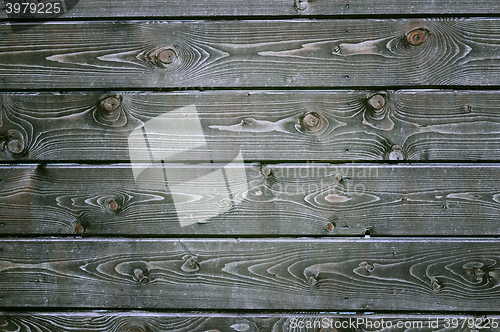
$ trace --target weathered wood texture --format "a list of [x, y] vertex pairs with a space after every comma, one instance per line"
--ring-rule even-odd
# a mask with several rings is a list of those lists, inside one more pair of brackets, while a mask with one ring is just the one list
[[200, 0], [167, 1], [158, 0], [138, 1], [128, 0], [118, 2], [111, 0], [61, 0], [65, 5], [59, 14], [47, 14], [45, 10], [40, 10], [40, 14], [9, 15], [4, 11], [0, 12], [0, 18], [45, 18], [56, 19], [60, 17], [67, 18], [109, 18], [134, 17], [138, 18], [149, 17], [168, 17], [175, 18], [231, 16], [231, 17], [260, 16], [311, 16], [340, 15], [344, 16], [359, 15], [403, 15], [418, 14], [439, 15], [448, 14], [452, 15], [463, 14], [500, 14], [500, 6], [496, 0], [484, 0], [477, 2], [462, 0], [451, 1], [447, 0], [414, 0], [407, 2], [397, 2], [393, 0], [364, 1], [294, 0], [258, 0], [254, 1], [236, 0], [218, 0], [210, 1]]
[[[500, 169], [497, 164], [439, 165], [386, 165], [272, 164], [234, 165], [230, 167], [242, 176], [235, 179], [232, 188], [233, 202], [225, 202], [224, 198], [205, 192], [203, 188], [217, 185], [212, 178], [200, 178], [194, 189], [186, 185], [175, 192], [187, 198], [175, 205], [161, 170], [161, 165], [152, 166], [153, 174], [162, 174], [161, 178], [152, 177], [145, 181], [136, 182], [132, 173], [132, 165], [122, 164], [103, 166], [57, 165], [19, 166], [4, 165], [0, 167], [0, 235], [55, 234], [116, 235], [254, 235], [303, 235], [326, 236], [348, 235], [361, 236], [368, 230], [371, 235], [380, 236], [402, 235], [407, 236], [499, 236], [500, 194]], [[181, 182], [188, 183], [201, 165], [182, 166]], [[188, 214], [201, 215], [199, 221], [187, 226], [180, 224], [178, 216]], [[213, 208], [214, 214], [203, 214], [208, 202]], [[178, 170], [180, 166], [168, 166]]]
[[164, 331], [221, 332], [326, 332], [336, 331], [341, 332], [368, 331], [393, 332], [429, 331], [444, 330], [452, 332], [467, 332], [475, 328], [485, 332], [499, 332], [498, 324], [500, 317], [496, 315], [479, 316], [465, 315], [410, 315], [406, 314], [394, 315], [322, 313], [318, 314], [289, 313], [285, 314], [218, 314], [196, 313], [175, 313], [169, 314], [142, 312], [106, 313], [99, 312], [43, 313], [34, 312], [30, 313], [20, 313], [0, 312], [0, 331], [8, 331], [27, 332], [31, 331], [52, 332], [70, 332], [77, 330], [83, 332], [144, 332], [148, 331], [160, 332]]
[[498, 307], [500, 268], [500, 240], [438, 239], [387, 239], [382, 240], [358, 239], [150, 239], [63, 239], [1, 240], [0, 282], [1, 308], [51, 307], [60, 308], [148, 308], [207, 309], [356, 310], [425, 310], [486, 312]]
[[13, 25], [6, 23], [0, 24], [0, 89], [87, 89], [210, 87], [324, 87], [442, 86], [465, 85], [485, 86], [498, 85], [500, 74], [498, 47], [500, 40], [500, 19], [465, 19], [331, 20], [199, 21], [118, 21], [49, 23], [16, 32]]
[[[148, 147], [134, 146], [136, 153], [134, 159], [150, 160], [150, 151], [155, 155], [170, 155], [180, 151], [204, 134], [207, 147], [192, 149], [175, 155], [178, 161], [193, 160], [207, 160], [206, 154], [211, 153], [210, 158], [231, 161], [240, 150], [246, 161], [295, 161], [408, 160], [473, 160], [494, 161], [500, 159], [500, 94], [496, 91], [441, 91], [436, 90], [358, 91], [222, 91], [162, 93], [76, 93], [0, 94], [1, 108], [0, 140], [4, 143], [0, 160], [35, 161], [86, 161], [91, 160], [130, 161], [129, 138], [134, 129], [142, 136], [141, 128], [163, 115], [165, 124], [161, 129], [148, 129], [150, 140], [155, 142]], [[195, 105], [203, 133], [187, 130], [180, 135], [174, 127], [184, 122], [183, 117], [173, 111], [189, 105]], [[22, 144], [8, 147], [11, 140]], [[116, 104], [105, 101], [110, 95]]]

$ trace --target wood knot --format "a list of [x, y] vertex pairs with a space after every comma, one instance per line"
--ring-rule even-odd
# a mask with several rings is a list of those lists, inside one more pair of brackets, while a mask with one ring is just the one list
[[296, 0], [295, 3], [296, 8], [301, 11], [306, 10], [308, 8], [309, 2], [308, 0]]
[[184, 263], [181, 267], [181, 271], [182, 270], [186, 272], [195, 272], [199, 270], [199, 265], [197, 257], [193, 255], [186, 255], [181, 258], [186, 261]]
[[84, 233], [84, 228], [81, 224], [77, 222], [77, 223], [74, 224], [73, 230], [74, 234], [81, 235]]
[[15, 140], [10, 140], [7, 145], [9, 151], [13, 154], [21, 154], [24, 150], [24, 144], [22, 141], [14, 139]]
[[128, 327], [126, 330], [126, 332], [146, 332], [144, 328], [137, 326], [131, 326], [133, 327]]
[[17, 130], [13, 129], [12, 130], [8, 130], [6, 144], [7, 149], [11, 154], [16, 155], [22, 155], [25, 151], [25, 145], [23, 136], [21, 132]]
[[484, 270], [478, 267], [474, 267], [471, 272], [472, 272], [472, 274], [477, 281], [482, 281], [485, 275], [485, 274]]
[[431, 281], [431, 286], [432, 290], [436, 291], [440, 290], [442, 286], [440, 282], [439, 281], [434, 279], [434, 280]]
[[93, 114], [94, 120], [98, 123], [105, 126], [117, 127], [121, 127], [127, 124], [127, 118], [123, 110], [123, 98], [121, 95], [115, 94], [106, 97], [100, 100], [99, 105], [94, 111]]
[[324, 122], [320, 115], [314, 112], [308, 112], [302, 117], [301, 124], [302, 128], [303, 128], [307, 131], [312, 132], [316, 132], [322, 129], [324, 124]]
[[334, 224], [330, 222], [330, 223], [327, 224], [326, 229], [330, 232], [332, 232], [334, 230], [335, 226]]
[[157, 53], [155, 57], [155, 61], [158, 66], [164, 67], [168, 67], [176, 63], [179, 58], [179, 55], [176, 49], [172, 47], [168, 47], [160, 49]]
[[366, 262], [363, 262], [359, 264], [360, 267], [364, 267], [368, 272], [373, 272], [374, 270], [374, 266]]
[[406, 39], [409, 44], [413, 46], [417, 46], [422, 44], [427, 38], [427, 36], [428, 32], [424, 29], [420, 28], [418, 28], [411, 31], [406, 34]]
[[385, 97], [379, 94], [374, 95], [368, 99], [368, 104], [372, 107], [375, 112], [379, 112], [385, 105], [386, 104]]
[[110, 212], [117, 212], [119, 209], [119, 205], [113, 197], [110, 197], [105, 200], [105, 208]]
[[120, 105], [121, 103], [121, 101], [118, 96], [111, 96], [102, 100], [101, 104], [104, 110], [108, 112], [108, 113], [112, 113], [116, 111]]
[[148, 278], [145, 275], [145, 274], [142, 269], [137, 268], [133, 270], [134, 276], [135, 277], [133, 277], [136, 282], [140, 283], [144, 283], [148, 282]]
[[400, 145], [392, 145], [390, 152], [389, 150], [386, 157], [388, 160], [395, 161], [400, 161], [405, 160], [405, 155]]
[[261, 166], [261, 172], [264, 177], [269, 177], [272, 173], [272, 172], [269, 166], [265, 164], [264, 164], [262, 165]]
[[370, 93], [364, 101], [365, 105], [365, 108], [363, 112], [363, 124], [367, 125], [379, 130], [389, 131], [393, 129], [395, 124], [392, 118], [393, 114], [397, 109], [396, 105], [393, 100], [391, 100], [389, 92], [384, 91], [379, 91], [374, 93]]
[[316, 285], [318, 281], [312, 276], [308, 277], [307, 280], [308, 284], [312, 286]]

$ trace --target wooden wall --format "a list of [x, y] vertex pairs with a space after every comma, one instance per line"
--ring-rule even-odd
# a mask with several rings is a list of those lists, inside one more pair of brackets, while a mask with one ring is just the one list
[[[0, 22], [0, 331], [114, 331], [118, 332], [213, 331], [500, 331], [500, 232], [500, 4], [497, 0], [329, 1], [325, 0], [103, 1], [54, 0], [34, 3], [42, 13], [29, 14], [31, 7], [18, 0], [4, 0]], [[59, 13], [45, 13], [49, 5], [62, 8]], [[18, 6], [23, 13], [9, 12]]]

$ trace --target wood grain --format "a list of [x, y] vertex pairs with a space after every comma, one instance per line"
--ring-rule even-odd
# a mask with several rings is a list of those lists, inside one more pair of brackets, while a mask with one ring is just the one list
[[[243, 176], [236, 178], [232, 187], [233, 202], [225, 208], [222, 199], [201, 190], [215, 185], [212, 178], [201, 178], [194, 189], [181, 188], [175, 194], [190, 198], [174, 205], [172, 194], [164, 180], [161, 165], [151, 167], [151, 174], [161, 174], [161, 178], [152, 177], [145, 181], [135, 181], [130, 164], [97, 165], [84, 166], [52, 164], [40, 166], [0, 166], [0, 212], [0, 235], [54, 234], [105, 235], [151, 235], [155, 236], [196, 235], [328, 236], [347, 235], [362, 236], [367, 231], [373, 236], [499, 236], [498, 217], [500, 210], [500, 169], [498, 164], [369, 165], [289, 164], [257, 164], [230, 166]], [[199, 168], [212, 170], [206, 166], [187, 165], [173, 166], [169, 168], [185, 171], [179, 182], [188, 183]], [[179, 222], [179, 215], [191, 213], [202, 218], [187, 226]], [[205, 201], [213, 203], [215, 214], [207, 214]]]
[[[130, 161], [129, 144], [131, 135], [134, 131], [143, 137], [142, 129], [149, 123], [165, 121], [165, 129], [149, 130], [150, 146], [134, 144], [135, 161], [150, 162], [150, 153], [156, 156], [170, 155], [169, 161], [207, 161], [211, 160], [232, 161], [240, 150], [245, 161], [371, 161], [382, 160], [437, 161], [442, 160], [493, 161], [500, 160], [500, 94], [496, 91], [449, 91], [429, 90], [263, 91], [249, 90], [245, 91], [223, 91], [155, 93], [151, 92], [67, 93], [0, 93], [1, 109], [0, 139], [3, 144], [0, 160], [29, 161]], [[181, 141], [175, 126], [185, 121], [173, 111], [195, 104], [206, 144], [205, 148], [197, 147], [177, 154], [201, 136], [199, 132], [186, 130]], [[107, 111], [102, 104], [109, 96], [120, 102], [115, 110]], [[304, 120], [311, 113], [320, 119], [316, 126], [308, 127]], [[22, 141], [22, 150], [9, 150], [9, 141]], [[378, 95], [384, 106], [376, 110], [369, 102]], [[160, 115], [169, 118], [159, 121]]]
[[[6, 23], [0, 24], [0, 89], [86, 89], [213, 87], [373, 87], [396, 86], [485, 86], [498, 85], [500, 74], [498, 47], [500, 40], [500, 19], [473, 18], [469, 19], [329, 20], [173, 21], [104, 21], [49, 23], [30, 28], [20, 23], [16, 26]], [[412, 45], [407, 41], [416, 33], [423, 33], [422, 43]]]
[[500, 318], [496, 315], [475, 316], [471, 315], [412, 315], [402, 314], [396, 315], [333, 313], [310, 314], [296, 313], [274, 314], [183, 313], [154, 313], [142, 311], [130, 312], [112, 312], [104, 313], [98, 312], [72, 311], [71, 313], [59, 312], [42, 313], [38, 312], [22, 313], [0, 312], [0, 331], [33, 331], [68, 332], [77, 330], [83, 332], [140, 332], [151, 331], [160, 332], [164, 331], [223, 332], [276, 332], [280, 331], [295, 332], [320, 332], [337, 331], [341, 332], [362, 331], [387, 331], [410, 332], [418, 328], [419, 331], [434, 331], [438, 329], [445, 329], [451, 332], [466, 332], [470, 330], [468, 323], [472, 328], [476, 321], [478, 327], [485, 332], [500, 331], [498, 327], [492, 327]]
[[500, 248], [498, 239], [423, 239], [387, 238], [383, 240], [363, 239], [162, 239], [102, 239], [1, 239], [0, 285], [1, 308], [19, 308], [42, 307], [46, 308], [173, 309], [230, 309], [331, 310], [419, 310], [487, 312], [496, 307], [498, 298]]
[[[413, 14], [440, 15], [447, 14], [451, 15], [468, 14], [500, 14], [500, 7], [497, 1], [491, 0], [484, 0], [474, 3], [464, 0], [458, 0], [451, 3], [446, 0], [431, 1], [427, 0], [414, 0], [410, 2], [396, 2], [389, 0], [382, 0], [374, 2], [365, 0], [361, 1], [334, 2], [326, 0], [302, 1], [295, 0], [242, 1], [216, 0], [208, 2], [200, 0], [169, 1], [151, 0], [138, 2], [129, 0], [119, 2], [108, 0], [103, 1], [91, 0], [64, 0], [65, 8], [58, 17], [67, 18], [120, 18], [124, 17], [133, 18], [156, 17], [162, 18], [167, 17], [214, 17], [227, 16], [231, 17], [264, 16], [298, 16], [306, 17], [311, 16], [340, 15], [344, 16], [359, 15], [406, 15]], [[54, 15], [41, 14], [34, 17], [55, 19]], [[9, 18], [3, 10], [0, 14], [0, 18]]]

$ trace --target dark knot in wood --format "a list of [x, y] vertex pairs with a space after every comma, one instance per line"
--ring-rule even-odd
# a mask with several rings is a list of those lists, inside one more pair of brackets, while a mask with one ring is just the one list
[[432, 280], [431, 283], [431, 288], [435, 291], [436, 291], [440, 290], [442, 286], [441, 283], [437, 280]]
[[311, 132], [315, 132], [320, 130], [324, 127], [324, 122], [322, 118], [317, 113], [313, 112], [310, 112], [305, 114], [302, 118], [301, 123], [302, 127], [307, 131]]
[[422, 44], [427, 38], [428, 32], [424, 29], [418, 28], [420, 29], [415, 29], [411, 31], [406, 34], [406, 39], [409, 44], [413, 46], [417, 46]]
[[111, 197], [106, 199], [105, 204], [106, 209], [111, 212], [114, 212], [118, 211], [119, 207], [119, 205], [115, 199]]
[[11, 154], [16, 155], [20, 155], [24, 153], [25, 151], [25, 145], [23, 136], [21, 132], [17, 130], [13, 129], [8, 131], [7, 135], [6, 144], [7, 149]]
[[399, 145], [393, 145], [391, 149], [387, 154], [387, 159], [393, 161], [400, 161], [405, 160], [405, 155], [402, 149]]
[[199, 270], [199, 263], [197, 257], [193, 255], [186, 255], [181, 258], [185, 260], [185, 261], [181, 268], [184, 272], [195, 272]]
[[79, 223], [75, 223], [74, 228], [73, 227], [74, 234], [80, 235], [83, 234], [84, 230], [84, 227]]
[[385, 106], [386, 102], [384, 96], [380, 95], [381, 94], [377, 94], [373, 96], [368, 100], [368, 104], [377, 112], [379, 111]]
[[142, 269], [136, 268], [138, 269], [134, 269], [134, 280], [140, 283], [144, 283], [148, 281], [147, 276], [146, 278], [145, 274]]
[[309, 2], [308, 0], [296, 0], [295, 3], [296, 8], [301, 11], [306, 10], [308, 8]]
[[146, 332], [144, 331], [146, 330], [141, 327], [135, 326], [131, 326], [133, 327], [128, 327], [126, 330], [126, 332]]
[[171, 47], [170, 47], [159, 50], [156, 56], [156, 64], [160, 66], [169, 66], [173, 64], [179, 59], [179, 55], [176, 49], [175, 49]]
[[118, 108], [120, 106], [121, 102], [119, 98], [115, 96], [111, 96], [106, 98], [102, 101], [102, 105], [104, 109], [105, 110], [110, 113], [111, 113], [115, 112]]

